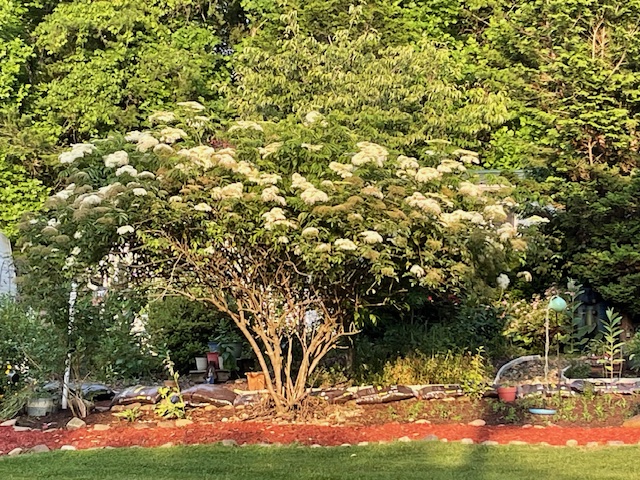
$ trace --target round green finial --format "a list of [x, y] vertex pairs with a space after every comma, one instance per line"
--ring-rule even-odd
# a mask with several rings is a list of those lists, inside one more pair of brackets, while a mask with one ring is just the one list
[[565, 300], [562, 298], [558, 296], [553, 296], [549, 302], [548, 308], [558, 313], [563, 311], [567, 308], [567, 304]]

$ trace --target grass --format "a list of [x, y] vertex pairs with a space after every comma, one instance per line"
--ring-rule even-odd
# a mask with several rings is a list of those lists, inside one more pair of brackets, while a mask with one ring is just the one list
[[168, 479], [296, 479], [423, 479], [488, 480], [501, 479], [538, 480], [547, 478], [566, 480], [579, 478], [583, 480], [632, 479], [640, 478], [640, 462], [629, 461], [638, 455], [640, 447], [560, 448], [537, 446], [484, 446], [434, 442], [414, 442], [409, 444], [397, 443], [364, 447], [300, 448], [293, 446], [264, 448], [257, 446], [234, 448], [213, 445], [147, 449], [136, 448], [69, 452], [58, 452], [0, 458], [0, 478], [13, 480], [26, 479], [107, 479], [111, 480]]

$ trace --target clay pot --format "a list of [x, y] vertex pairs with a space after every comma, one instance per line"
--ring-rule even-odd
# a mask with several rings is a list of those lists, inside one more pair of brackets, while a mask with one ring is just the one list
[[504, 402], [512, 402], [516, 400], [517, 387], [513, 386], [514, 387], [497, 387], [497, 391], [499, 399]]

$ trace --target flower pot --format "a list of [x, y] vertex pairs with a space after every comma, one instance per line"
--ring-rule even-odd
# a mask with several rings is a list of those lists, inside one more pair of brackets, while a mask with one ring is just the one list
[[242, 354], [242, 348], [243, 346], [241, 342], [231, 342], [226, 345], [227, 350], [236, 360], [240, 358]]
[[516, 400], [517, 387], [497, 387], [497, 391], [499, 399], [504, 402], [512, 402]]
[[265, 376], [263, 372], [247, 372], [248, 390], [261, 390], [265, 389]]
[[208, 342], [209, 351], [213, 353], [215, 353], [219, 352], [219, 343], [217, 342]]
[[53, 398], [49, 397], [44, 397], [40, 398], [33, 398], [27, 401], [27, 412], [28, 416], [37, 417], [41, 417], [53, 412], [54, 410], [54, 403]]
[[207, 369], [207, 358], [205, 357], [195, 357], [196, 369], [196, 370], [201, 371], [203, 371]]

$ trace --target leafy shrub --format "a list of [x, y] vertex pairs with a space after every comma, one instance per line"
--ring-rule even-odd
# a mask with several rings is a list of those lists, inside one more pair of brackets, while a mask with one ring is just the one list
[[372, 383], [385, 385], [400, 384], [408, 385], [421, 384], [459, 383], [468, 394], [480, 394], [489, 376], [490, 370], [483, 355], [483, 350], [479, 349], [476, 353], [466, 352], [458, 352], [450, 350], [446, 352], [429, 355], [419, 351], [415, 351], [408, 355], [386, 363], [381, 374], [372, 376]]
[[219, 322], [225, 317], [212, 307], [199, 302], [190, 301], [181, 297], [168, 297], [150, 304], [147, 327], [152, 345], [166, 349], [171, 353], [171, 357], [178, 371], [185, 372], [194, 368], [194, 357], [203, 356], [208, 350], [207, 341], [218, 333], [216, 328]]

